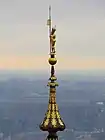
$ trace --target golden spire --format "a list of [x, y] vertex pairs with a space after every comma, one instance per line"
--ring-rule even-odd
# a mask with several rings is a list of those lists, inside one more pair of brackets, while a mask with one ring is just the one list
[[52, 29], [51, 24], [51, 6], [49, 6], [49, 19], [47, 20], [47, 24], [49, 27], [49, 31], [50, 47], [50, 56], [49, 61], [48, 59], [50, 66], [51, 64], [51, 72], [50, 79], [49, 77], [50, 82], [48, 82], [48, 85], [50, 89], [49, 91], [50, 93], [49, 98], [48, 109], [45, 115], [45, 117], [41, 124], [40, 125], [40, 129], [44, 131], [48, 131], [49, 133], [48, 137], [47, 135], [47, 140], [58, 140], [58, 137], [56, 133], [58, 131], [63, 131], [65, 129], [65, 125], [62, 119], [61, 118], [58, 108], [58, 105], [56, 103], [56, 86], [58, 86], [58, 83], [56, 82], [57, 78], [55, 76], [55, 69], [54, 67], [57, 62], [57, 60], [55, 56], [56, 55], [55, 48], [56, 38], [55, 31], [56, 33], [56, 29], [54, 26]]

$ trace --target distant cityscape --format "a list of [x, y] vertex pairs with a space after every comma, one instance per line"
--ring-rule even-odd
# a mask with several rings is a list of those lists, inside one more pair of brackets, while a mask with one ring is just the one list
[[[9, 74], [1, 78], [0, 83], [0, 140], [38, 140], [42, 140], [46, 137], [47, 133], [44, 133], [39, 130], [39, 126], [40, 120], [42, 120], [47, 108], [48, 98], [47, 79], [47, 75], [38, 78], [38, 76], [32, 75], [23, 75], [25, 76], [17, 75], [13, 75]], [[104, 140], [105, 136], [105, 124], [104, 126], [105, 118], [105, 81], [104, 76], [89, 76], [80, 74], [69, 74], [67, 77], [62, 74], [62, 76], [58, 78], [60, 86], [57, 89], [57, 103], [59, 104], [59, 108], [62, 116], [66, 124], [66, 130], [61, 133], [59, 131], [59, 139], [63, 140]]]

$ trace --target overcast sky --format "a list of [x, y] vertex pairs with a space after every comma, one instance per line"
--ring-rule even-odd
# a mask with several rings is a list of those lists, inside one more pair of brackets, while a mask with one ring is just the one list
[[57, 56], [60, 62], [57, 64], [57, 68], [64, 69], [105, 69], [105, 0], [1, 0], [0, 3], [0, 57], [1, 55], [0, 64], [0, 68], [3, 69], [44, 69], [48, 68], [47, 58], [49, 53], [48, 30], [46, 23], [48, 16], [48, 6], [51, 5], [52, 7], [52, 17], [53, 23], [57, 28]]

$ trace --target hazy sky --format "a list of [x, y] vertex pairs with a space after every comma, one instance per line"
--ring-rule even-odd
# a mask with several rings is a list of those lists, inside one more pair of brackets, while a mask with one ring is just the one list
[[48, 17], [48, 8], [49, 4], [52, 5], [52, 15], [53, 23], [57, 28], [57, 56], [59, 60], [57, 67], [59, 69], [105, 69], [105, 0], [1, 0], [0, 3], [0, 69], [47, 69], [48, 65], [47, 60], [49, 51], [48, 32], [46, 21]]

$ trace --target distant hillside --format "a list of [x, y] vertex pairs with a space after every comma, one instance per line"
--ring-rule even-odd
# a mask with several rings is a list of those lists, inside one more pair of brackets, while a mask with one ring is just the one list
[[[31, 73], [33, 74], [20, 73], [22, 74], [17, 73], [7, 74], [9, 73], [5, 73], [0, 75], [0, 101], [6, 100], [13, 101], [17, 100], [32, 101], [38, 100], [42, 102], [48, 100], [48, 89], [47, 84], [49, 76], [46, 74], [41, 74], [39, 75], [35, 73], [36, 74]], [[58, 80], [59, 86], [57, 89], [57, 100], [60, 101], [64, 102], [77, 101], [84, 101], [97, 100], [101, 100], [104, 98], [105, 90], [105, 80], [104, 76], [90, 76], [78, 74], [73, 74], [75, 75], [70, 74], [66, 75], [62, 74], [63, 75], [58, 75]]]

